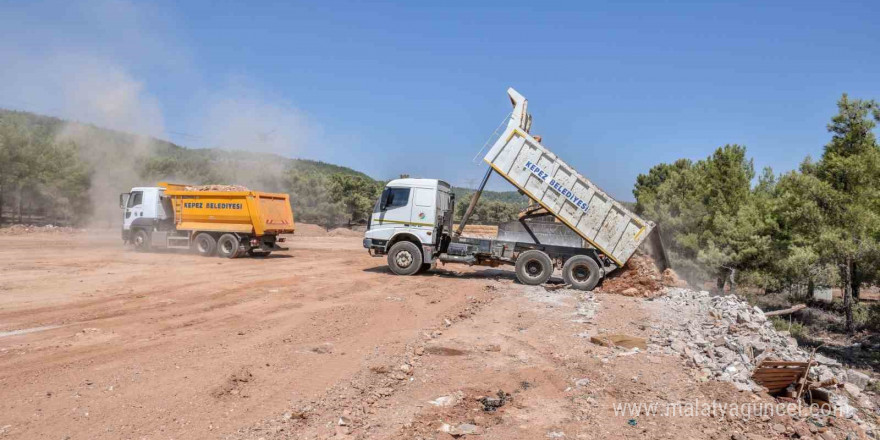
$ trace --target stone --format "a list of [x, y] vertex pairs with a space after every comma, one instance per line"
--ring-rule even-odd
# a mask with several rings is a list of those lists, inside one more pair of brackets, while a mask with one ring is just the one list
[[773, 432], [774, 431], [781, 434], [782, 433], [786, 432], [786, 428], [785, 425], [778, 423], [776, 423], [772, 425]]
[[870, 382], [871, 378], [867, 375], [856, 370], [848, 369], [846, 375], [846, 382], [857, 386], [860, 390], [864, 390]]
[[832, 432], [830, 431], [826, 431], [819, 434], [819, 437], [824, 440], [836, 440], [837, 436]]
[[461, 396], [460, 392], [451, 395], [443, 396], [437, 398], [429, 403], [435, 406], [442, 407], [451, 407], [457, 405], [460, 401], [462, 396]]
[[814, 356], [816, 362], [821, 365], [835, 366], [839, 366], [842, 364], [836, 360], [823, 355], [817, 352]]
[[590, 385], [590, 380], [587, 378], [583, 378], [575, 381], [575, 385], [578, 387], [585, 387]]
[[855, 398], [859, 397], [860, 393], [861, 395], [861, 389], [856, 385], [848, 382], [843, 385], [845, 391], [846, 391]]
[[476, 425], [465, 423], [460, 424], [455, 426], [445, 423], [439, 428], [439, 432], [444, 432], [456, 437], [460, 436], [469, 435], [479, 435], [479, 429]]

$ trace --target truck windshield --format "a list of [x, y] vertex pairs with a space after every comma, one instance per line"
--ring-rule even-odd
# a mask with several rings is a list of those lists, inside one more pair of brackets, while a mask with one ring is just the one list
[[142, 204], [143, 193], [140, 191], [135, 191], [133, 192], [132, 192], [128, 200], [128, 208], [132, 207], [137, 206]]
[[378, 211], [383, 211], [405, 206], [409, 203], [410, 188], [393, 188], [389, 187], [384, 190], [381, 196], [378, 206]]

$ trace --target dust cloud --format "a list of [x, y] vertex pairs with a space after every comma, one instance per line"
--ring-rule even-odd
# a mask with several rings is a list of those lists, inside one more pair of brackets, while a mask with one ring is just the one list
[[[0, 26], [10, 32], [27, 32], [36, 44], [24, 47], [9, 40], [0, 41], [0, 55], [6, 63], [0, 74], [0, 106], [54, 116], [70, 121], [56, 135], [56, 141], [77, 143], [81, 157], [93, 171], [89, 196], [93, 209], [90, 225], [100, 227], [116, 227], [122, 222], [117, 196], [135, 186], [151, 186], [164, 179], [187, 183], [187, 176], [161, 176], [145, 181], [138, 166], [155, 154], [160, 139], [169, 139], [174, 131], [188, 134], [184, 147], [209, 148], [290, 156], [297, 154], [314, 134], [316, 125], [290, 103], [276, 98], [242, 77], [233, 77], [219, 88], [211, 89], [193, 66], [192, 57], [185, 51], [186, 39], [167, 15], [157, 13], [148, 5], [125, 1], [97, 0], [68, 5], [43, 5], [54, 8], [59, 7], [79, 25], [73, 29], [47, 28], [34, 21], [26, 6], [13, 7], [0, 20]], [[240, 184], [278, 192], [284, 171], [282, 162], [269, 156], [220, 154], [212, 165], [219, 184]], [[189, 96], [175, 96], [171, 99], [188, 99], [188, 114], [177, 118], [169, 130], [163, 104], [153, 90], [184, 90]], [[109, 135], [94, 127], [119, 131], [118, 135]], [[162, 84], [148, 82], [148, 78], [161, 78]]]

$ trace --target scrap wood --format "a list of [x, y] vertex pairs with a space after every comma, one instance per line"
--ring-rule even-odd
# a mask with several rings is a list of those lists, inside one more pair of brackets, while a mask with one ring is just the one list
[[810, 383], [808, 386], [809, 390], [811, 391], [823, 388], [834, 387], [840, 384], [836, 377], [832, 377], [832, 378], [821, 382], [815, 383]]
[[799, 304], [787, 309], [778, 310], [764, 313], [766, 317], [785, 315], [793, 313], [808, 307], [804, 304]]
[[647, 348], [645, 339], [622, 334], [613, 334], [609, 335], [599, 335], [591, 337], [591, 342], [596, 343], [594, 344], [610, 347], [621, 347], [629, 349], [636, 348], [643, 350]]
[[752, 379], [757, 383], [767, 388], [769, 393], [777, 393], [785, 389], [805, 376], [808, 366], [815, 364], [812, 359], [808, 362], [781, 361], [771, 360], [766, 360], [761, 362], [757, 367], [752, 374]]
[[801, 385], [795, 398], [799, 401], [803, 393], [804, 389], [807, 384], [809, 380], [809, 371], [810, 367], [813, 363], [813, 360], [816, 352], [821, 346], [815, 347], [812, 351], [809, 358]]

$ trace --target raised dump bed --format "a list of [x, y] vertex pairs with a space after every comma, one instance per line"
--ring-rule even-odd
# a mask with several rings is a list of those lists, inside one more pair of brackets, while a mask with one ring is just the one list
[[514, 112], [507, 127], [483, 159], [499, 174], [579, 235], [591, 245], [610, 258], [619, 266], [623, 266], [654, 228], [654, 224], [643, 219], [609, 196], [588, 179], [567, 164], [528, 133], [531, 119], [526, 110], [527, 103], [524, 97], [511, 88], [507, 91], [514, 106]]

